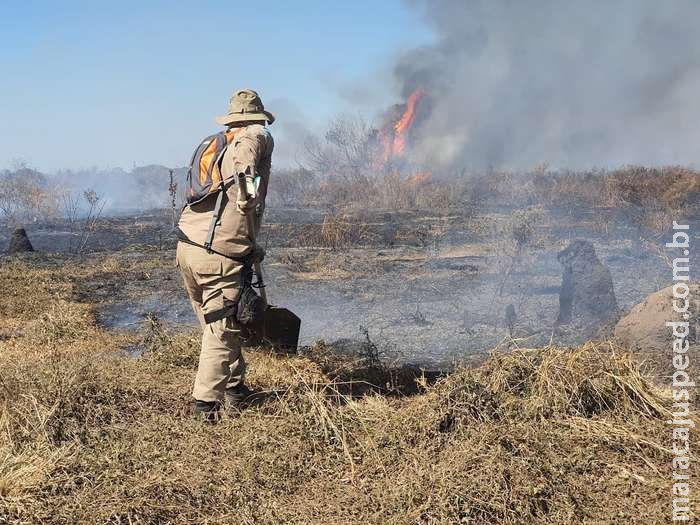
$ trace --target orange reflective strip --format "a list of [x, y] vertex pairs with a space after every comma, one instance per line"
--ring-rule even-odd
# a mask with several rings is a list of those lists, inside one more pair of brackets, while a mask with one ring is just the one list
[[[216, 149], [216, 141], [212, 141], [207, 147], [200, 160], [199, 175], [200, 185], [205, 186], [208, 182], [208, 172], [209, 168], [218, 158], [218, 153]], [[218, 185], [220, 182], [222, 177], [218, 163], [212, 168], [211, 185], [209, 192], [214, 192], [218, 190]], [[225, 132], [225, 134], [227, 145], [231, 144], [238, 133], [245, 128], [233, 128]]]
[[216, 140], [212, 140], [212, 141], [207, 147], [205, 151], [202, 155], [200, 160], [199, 173], [199, 177], [200, 185], [204, 186], [207, 182], [208, 176], [208, 169], [213, 161], [216, 154]]

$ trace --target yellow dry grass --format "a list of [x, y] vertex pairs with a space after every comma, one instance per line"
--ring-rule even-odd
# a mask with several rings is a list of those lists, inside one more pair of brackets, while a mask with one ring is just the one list
[[[609, 344], [589, 344], [576, 349], [546, 348], [494, 354], [478, 369], [460, 369], [414, 396], [398, 398], [375, 395], [346, 397], [315, 361], [306, 357], [282, 357], [251, 352], [249, 384], [269, 394], [265, 404], [227, 417], [216, 427], [192, 420], [188, 406], [198, 347], [196, 334], [171, 334], [156, 324], [142, 336], [115, 336], [97, 327], [89, 306], [74, 299], [73, 281], [103, 271], [118, 271], [114, 264], [67, 265], [29, 259], [21, 262], [2, 261], [0, 268], [0, 316], [5, 324], [20, 327], [0, 339], [0, 523], [336, 523], [661, 523], [669, 517], [670, 442], [665, 420], [670, 403], [647, 380], [632, 356]], [[141, 357], [132, 357], [123, 350], [136, 342], [147, 350]]]

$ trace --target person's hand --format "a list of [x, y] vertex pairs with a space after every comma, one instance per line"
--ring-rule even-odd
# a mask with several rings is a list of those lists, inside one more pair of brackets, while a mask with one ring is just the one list
[[266, 254], [265, 250], [262, 246], [254, 245], [250, 255], [251, 255], [252, 261], [254, 263], [258, 263], [262, 262]]
[[237, 208], [240, 214], [247, 215], [251, 210], [255, 208], [255, 204], [252, 199], [249, 199], [244, 201], [240, 200], [237, 201]]

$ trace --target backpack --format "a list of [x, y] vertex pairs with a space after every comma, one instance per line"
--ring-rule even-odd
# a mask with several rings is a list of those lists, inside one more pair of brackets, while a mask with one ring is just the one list
[[243, 128], [232, 128], [206, 137], [194, 151], [188, 171], [185, 190], [185, 206], [190, 206], [201, 202], [211, 195], [217, 194], [213, 215], [204, 246], [207, 250], [211, 250], [215, 229], [220, 220], [221, 209], [226, 188], [236, 181], [234, 176], [230, 181], [225, 181], [221, 174], [221, 162], [226, 149], [233, 141], [235, 137]]
[[186, 205], [197, 204], [210, 195], [220, 190], [223, 183], [221, 173], [221, 161], [227, 148], [241, 128], [233, 128], [206, 137], [194, 151], [188, 171], [185, 197]]

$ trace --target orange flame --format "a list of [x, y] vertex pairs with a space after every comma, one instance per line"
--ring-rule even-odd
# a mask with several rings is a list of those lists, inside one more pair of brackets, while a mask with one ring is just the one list
[[[378, 171], [384, 170], [388, 161], [393, 157], [401, 157], [405, 155], [408, 141], [408, 135], [416, 118], [416, 112], [421, 100], [425, 95], [425, 91], [419, 87], [410, 95], [406, 101], [405, 107], [395, 106], [394, 118], [389, 121], [379, 131], [379, 144], [382, 152], [374, 159], [374, 168]], [[408, 189], [414, 190], [428, 183], [434, 175], [428, 171], [419, 171], [407, 176], [401, 174], [398, 170], [385, 175], [387, 184], [395, 185]], [[404, 109], [399, 115], [395, 112], [400, 109]]]
[[408, 177], [407, 182], [410, 186], [415, 187], [420, 186], [426, 183], [431, 180], [432, 176], [432, 172], [428, 171], [418, 172]]
[[392, 156], [398, 157], [404, 155], [407, 143], [407, 136], [415, 119], [417, 107], [421, 100], [425, 95], [425, 91], [419, 87], [409, 96], [406, 102], [404, 111], [399, 118], [383, 127], [380, 131], [379, 136], [381, 147], [381, 155], [375, 161], [375, 168], [381, 169]]
[[406, 136], [414, 121], [416, 112], [417, 105], [426, 93], [420, 87], [409, 96], [406, 105], [406, 109], [401, 118], [394, 124], [394, 136], [392, 152], [393, 154], [398, 156], [404, 153], [406, 145]]

